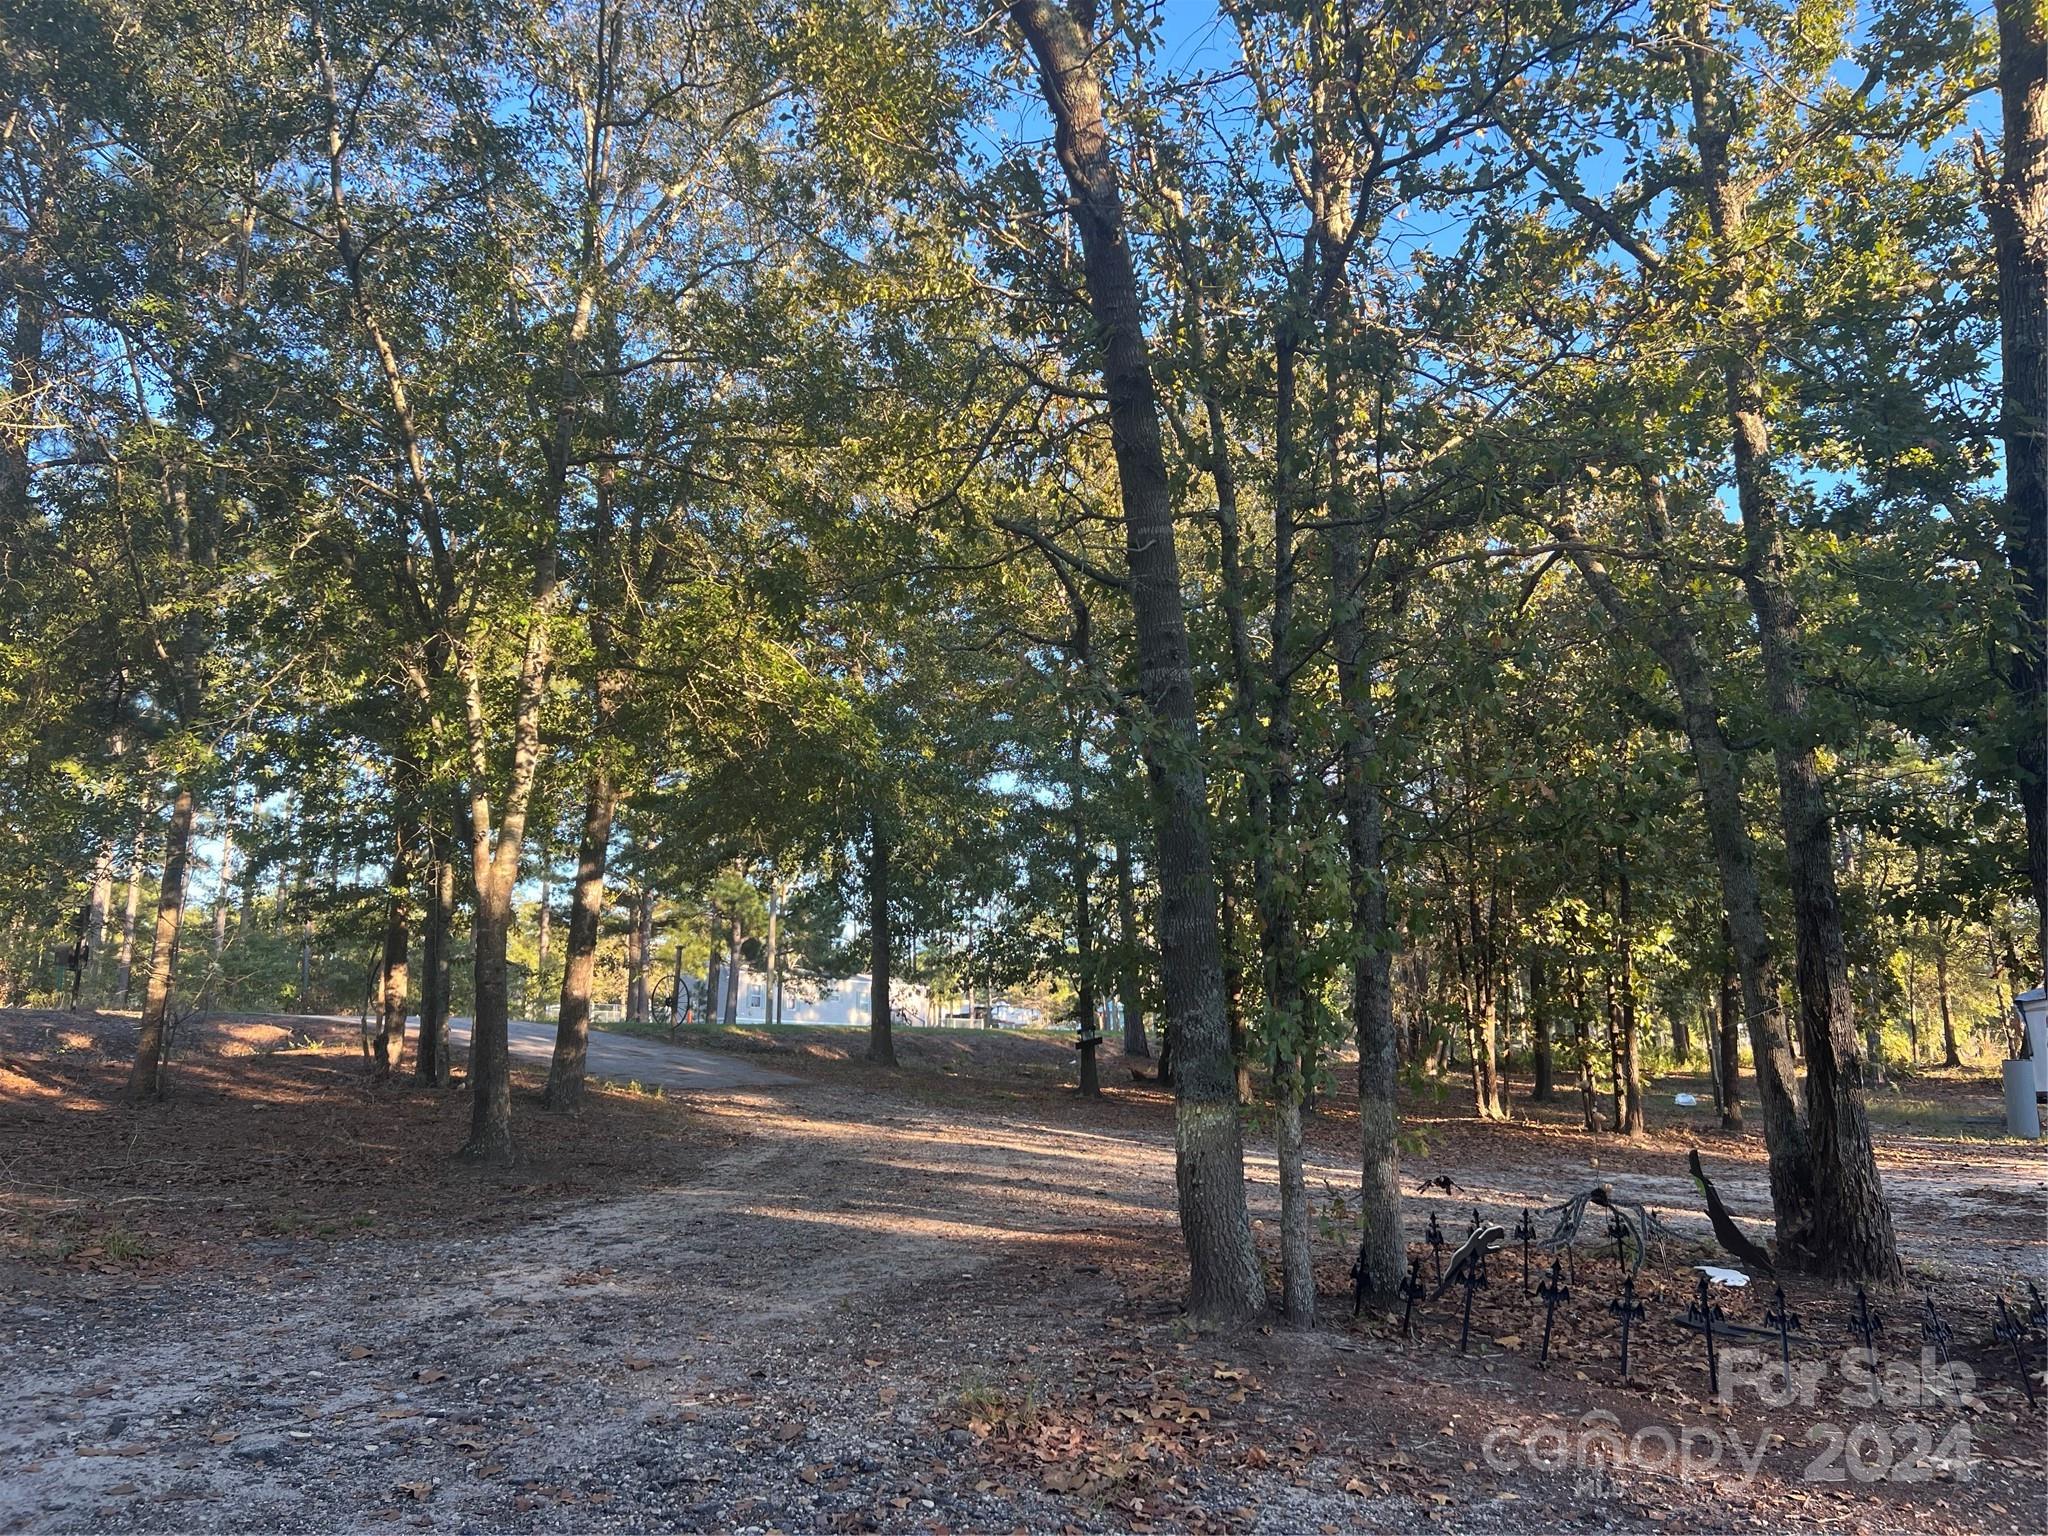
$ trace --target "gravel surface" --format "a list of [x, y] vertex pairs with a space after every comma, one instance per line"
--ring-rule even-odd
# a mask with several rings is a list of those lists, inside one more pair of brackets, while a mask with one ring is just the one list
[[[1523, 1341], [1488, 1323], [1471, 1358], [1456, 1355], [1441, 1314], [1411, 1343], [1386, 1321], [1346, 1322], [1341, 1231], [1324, 1240], [1326, 1328], [1203, 1338], [1181, 1324], [1169, 1122], [1144, 1103], [996, 1113], [815, 1080], [699, 1096], [686, 1123], [720, 1151], [656, 1190], [558, 1203], [513, 1229], [407, 1233], [336, 1242], [261, 1236], [221, 1245], [218, 1267], [144, 1279], [101, 1273], [27, 1279], [8, 1288], [0, 1318], [0, 1530], [933, 1531], [1220, 1529], [1277, 1533], [1409, 1529], [1779, 1530], [1788, 1525], [1919, 1533], [2041, 1529], [2040, 1435], [2010, 1391], [1967, 1408], [1981, 1458], [1972, 1478], [1814, 1487], [1800, 1420], [1750, 1483], [1631, 1470], [1607, 1479], [1492, 1470], [1482, 1452], [1488, 1431], [1612, 1412], [1620, 1426], [1726, 1422], [1725, 1413], [1653, 1381], [1618, 1390], [1605, 1366], [1540, 1375]], [[1588, 1176], [1585, 1156], [1548, 1167], [1459, 1168], [1475, 1189], [1436, 1206], [1515, 1205]], [[1253, 1205], [1268, 1232], [1274, 1215], [1271, 1159], [1253, 1158]], [[1325, 1156], [1311, 1185], [1348, 1183], [1341, 1161]], [[1996, 1158], [1955, 1175], [1997, 1187]], [[1504, 1292], [1486, 1300], [1500, 1318], [1520, 1315]], [[1432, 1206], [1410, 1201], [1417, 1236]]]

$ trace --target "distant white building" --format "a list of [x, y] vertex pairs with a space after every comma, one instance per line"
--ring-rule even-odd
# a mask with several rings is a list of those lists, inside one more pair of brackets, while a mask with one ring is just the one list
[[[782, 981], [780, 1023], [866, 1029], [872, 1022], [872, 976], [863, 974], [837, 979], [785, 976]], [[736, 1023], [769, 1023], [771, 979], [761, 972], [740, 969], [734, 1018]], [[889, 990], [892, 1010], [899, 1025], [924, 1025], [938, 1022], [935, 1001], [924, 987], [894, 979]], [[727, 971], [722, 967], [713, 972], [707, 1023], [723, 1020]]]

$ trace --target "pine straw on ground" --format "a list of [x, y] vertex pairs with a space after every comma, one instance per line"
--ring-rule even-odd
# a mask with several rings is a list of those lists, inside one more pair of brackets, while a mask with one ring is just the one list
[[539, 1110], [540, 1076], [514, 1070], [519, 1158], [504, 1168], [485, 1168], [451, 1156], [465, 1139], [471, 1100], [458, 1088], [419, 1087], [405, 1070], [382, 1082], [365, 1070], [348, 1032], [295, 1021], [232, 1021], [182, 1045], [161, 1101], [135, 1105], [125, 1091], [132, 1030], [123, 1021], [12, 1014], [0, 1049], [0, 1268], [127, 1274], [226, 1264], [245, 1246], [277, 1239], [328, 1239], [453, 1229], [490, 1230], [517, 1224], [558, 1203], [678, 1182], [732, 1139], [677, 1100], [593, 1083], [580, 1115], [556, 1116]]

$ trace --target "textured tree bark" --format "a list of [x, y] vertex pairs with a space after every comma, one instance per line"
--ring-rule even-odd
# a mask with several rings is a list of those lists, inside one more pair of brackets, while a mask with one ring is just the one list
[[525, 638], [513, 691], [510, 764], [494, 830], [491, 794], [493, 747], [483, 684], [460, 610], [461, 584], [428, 469], [426, 441], [410, 399], [402, 366], [371, 299], [361, 247], [348, 210], [344, 109], [321, 6], [315, 5], [307, 16], [325, 110], [327, 202], [336, 254], [345, 278], [351, 311], [376, 360], [413, 495], [412, 514], [431, 557], [434, 613], [460, 682], [467, 758], [468, 842], [475, 896], [473, 1011], [469, 1076], [472, 1104], [470, 1133], [460, 1155], [495, 1162], [511, 1156], [508, 941], [538, 757], [541, 710], [551, 658], [550, 627], [560, 574], [558, 540], [583, 389], [582, 358], [596, 311], [599, 277], [595, 260], [597, 199], [586, 199], [574, 309], [563, 331], [543, 449], [546, 470], [538, 501], [546, 522], [531, 569]]
[[[96, 857], [88, 907], [87, 938], [89, 949], [89, 961], [96, 976], [104, 970], [104, 954], [113, 890], [114, 849], [110, 843], [102, 846]], [[97, 997], [99, 989], [95, 986], [94, 991]]]
[[732, 986], [727, 958], [721, 951], [722, 935], [718, 926], [719, 916], [715, 906], [707, 907], [707, 917], [711, 926], [711, 933], [706, 972], [706, 996], [704, 1002], [704, 1022], [708, 1024], [717, 1023], [722, 1012], [722, 994]]
[[1276, 355], [1275, 430], [1276, 469], [1273, 490], [1274, 597], [1269, 616], [1269, 657], [1264, 689], [1267, 725], [1261, 758], [1253, 770], [1263, 785], [1267, 825], [1254, 836], [1254, 885], [1258, 911], [1268, 1040], [1275, 1045], [1276, 1152], [1281, 1208], [1280, 1244], [1284, 1317], [1292, 1327], [1308, 1328], [1315, 1324], [1316, 1300], [1302, 1133], [1306, 1057], [1312, 1043], [1306, 1035], [1298, 923], [1294, 896], [1293, 839], [1296, 731], [1293, 716], [1292, 622], [1296, 587], [1295, 513], [1298, 322], [1289, 309]]
[[176, 955], [181, 926], [195, 801], [190, 786], [181, 783], [174, 793], [169, 824], [165, 836], [165, 854], [144, 1004], [138, 1028], [138, 1045], [128, 1084], [129, 1097], [140, 1102], [162, 1094], [166, 1023], [175, 980]]
[[741, 992], [744, 984], [744, 962], [742, 925], [739, 907], [736, 901], [728, 911], [725, 941], [726, 951], [726, 981], [722, 1010], [722, 1023], [729, 1028], [737, 1022]]
[[893, 943], [890, 904], [890, 837], [882, 817], [878, 813], [870, 815], [865, 862], [865, 880], [870, 932], [870, 1035], [865, 1059], [874, 1064], [893, 1068], [898, 1065], [893, 1043], [893, 1012], [891, 998], [891, 967]]
[[1745, 550], [1743, 582], [1756, 623], [1768, 701], [1774, 720], [1779, 802], [1795, 928], [1795, 963], [1807, 1073], [1807, 1111], [1813, 1171], [1813, 1213], [1803, 1257], [1818, 1273], [1895, 1282], [1901, 1274], [1892, 1223], [1879, 1178], [1860, 1083], [1863, 1055], [1856, 1031], [1833, 855], [1832, 822], [1808, 704], [1799, 615], [1791, 588], [1791, 562], [1772, 462], [1760, 360], [1764, 347], [1750, 301], [1741, 252], [1746, 208], [1729, 166], [1729, 112], [1718, 85], [1725, 63], [1713, 49], [1703, 7], [1692, 19], [1688, 51], [1702, 192], [1721, 265], [1726, 334], [1721, 365]]
[[1572, 998], [1575, 1060], [1584, 1131], [1596, 1133], [1601, 1129], [1590, 1026], [1590, 1012], [1582, 973], [1574, 971], [1574, 990]]
[[1046, 0], [1018, 0], [1009, 13], [1036, 57], [1045, 99], [1055, 122], [1055, 148], [1070, 185], [1109, 411], [1123, 509], [1142, 694], [1150, 715], [1144, 746], [1157, 809], [1155, 867], [1161, 892], [1160, 949], [1168, 1014], [1174, 1030], [1178, 1207], [1191, 1267], [1189, 1311], [1199, 1322], [1247, 1319], [1264, 1309], [1265, 1295], [1243, 1184], [1243, 1153], [1225, 1010], [1206, 794], [1175, 539], [1174, 516], [1133, 258], [1124, 230], [1122, 204], [1090, 40], [1065, 9]]
[[1550, 1102], [1555, 1098], [1551, 1000], [1546, 964], [1539, 955], [1529, 963], [1530, 1010], [1534, 1081], [1531, 1097], [1536, 1102]]
[[130, 848], [125, 884], [124, 904], [114, 990], [122, 1008], [127, 1007], [132, 995], [134, 952], [147, 840], [148, 816], [144, 814], [138, 817]]
[[429, 860], [428, 895], [422, 945], [421, 1021], [415, 1059], [415, 1080], [421, 1084], [445, 1085], [450, 1076], [449, 1023], [451, 1008], [451, 933], [454, 902], [454, 864], [447, 834], [429, 822], [424, 846]]
[[1620, 1048], [1615, 1069], [1623, 1087], [1619, 1128], [1621, 1134], [1638, 1141], [1647, 1135], [1640, 1068], [1640, 1025], [1633, 967], [1633, 945], [1634, 941], [1632, 884], [1624, 857], [1617, 868], [1619, 939], [1618, 983], [1620, 1014]]
[[1727, 1131], [1740, 1132], [1743, 1126], [1738, 1028], [1742, 1007], [1741, 982], [1731, 949], [1725, 961], [1718, 993], [1719, 1011], [1717, 1036], [1712, 1046], [1718, 1053], [1717, 1085], [1721, 1128]]
[[[781, 1020], [781, 971], [782, 961], [780, 945], [781, 894], [775, 883], [775, 877], [772, 872], [769, 878], [768, 928], [765, 961], [765, 982], [766, 996], [764, 1015], [767, 1022], [779, 1024]], [[653, 907], [650, 894], [645, 915], [643, 951], [651, 956], [652, 946]]]
[[1094, 860], [1092, 850], [1087, 846], [1085, 829], [1077, 816], [1076, 843], [1073, 872], [1076, 934], [1076, 1019], [1079, 1044], [1079, 1090], [1084, 1096], [1099, 1097], [1100, 1089], [1097, 1054], [1099, 1044], [1097, 1022], [1098, 1014], [1094, 975], [1093, 917], [1090, 890], [1093, 878]]
[[586, 1080], [589, 1028], [598, 936], [605, 899], [604, 884], [618, 793], [610, 768], [601, 759], [592, 765], [587, 783], [558, 1010], [556, 1037], [543, 1102], [547, 1110], [572, 1113], [580, 1107]]
[[[1263, 950], [1262, 868], [1270, 875], [1271, 824], [1267, 794], [1268, 774], [1261, 767], [1268, 740], [1259, 723], [1259, 683], [1249, 639], [1247, 580], [1241, 556], [1242, 534], [1237, 488], [1225, 416], [1211, 379], [1203, 378], [1208, 466], [1216, 492], [1221, 584], [1220, 597], [1230, 644], [1231, 720], [1246, 767], [1239, 775], [1245, 804], [1245, 821], [1253, 851], [1253, 910], [1261, 914]], [[1241, 874], [1226, 868], [1219, 885], [1225, 1012], [1239, 1105], [1252, 1103], [1251, 1036], [1243, 1005], [1245, 968], [1239, 953], [1234, 887]], [[1197, 290], [1189, 330], [1198, 368], [1206, 364], [1206, 324]], [[1291, 402], [1292, 388], [1282, 387], [1276, 398]], [[1283, 349], [1283, 361], [1291, 371], [1292, 349]], [[1291, 419], [1291, 410], [1280, 412], [1283, 424]]]
[[[1078, 720], [1070, 741], [1069, 788], [1073, 851], [1071, 867], [1074, 900], [1076, 1017], [1079, 1058], [1079, 1091], [1088, 1098], [1101, 1095], [1097, 1057], [1099, 1042], [1092, 891], [1095, 869], [1095, 850], [1089, 834], [1084, 788], [1085, 736]], [[1076, 605], [1075, 651], [1084, 669], [1088, 666], [1087, 638], [1089, 630], [1085, 608]]]
[[1123, 1046], [1126, 1057], [1148, 1058], [1151, 1053], [1144, 1022], [1139, 966], [1139, 937], [1136, 926], [1136, 907], [1133, 863], [1128, 836], [1119, 835], [1115, 843], [1116, 882], [1119, 936], [1118, 998], [1123, 1019]]
[[1313, 1262], [1311, 1215], [1306, 1184], [1303, 1138], [1303, 1070], [1300, 1056], [1284, 1052], [1276, 1064], [1274, 1089], [1276, 1101], [1276, 1151], [1281, 1200], [1281, 1226], [1280, 1239], [1283, 1314], [1290, 1327], [1313, 1328], [1316, 1318], [1316, 1292]]
[[1944, 1057], [1944, 1066], [1954, 1068], [1962, 1066], [1951, 1010], [1948, 969], [1947, 937], [1944, 930], [1937, 934], [1936, 958], [1938, 1003], [1942, 1022]]
[[409, 956], [418, 855], [418, 820], [416, 814], [402, 812], [394, 817], [392, 857], [387, 875], [387, 894], [379, 987], [379, 1028], [372, 1045], [377, 1076], [386, 1077], [399, 1068], [403, 1056], [409, 987]]
[[[1351, 978], [1352, 1026], [1358, 1054], [1362, 1236], [1360, 1258], [1368, 1296], [1381, 1303], [1393, 1300], [1405, 1265], [1398, 1144], [1397, 1043], [1392, 1004], [1392, 938], [1388, 931], [1383, 838], [1384, 804], [1374, 771], [1378, 734], [1366, 666], [1364, 623], [1360, 607], [1361, 539], [1340, 469], [1328, 548], [1333, 610], [1332, 636], [1342, 720], [1338, 792], [1344, 821], [1352, 952]], [[1332, 436], [1332, 462], [1344, 465], [1346, 444], [1340, 428]]]
[[[653, 894], [644, 888], [635, 892], [629, 904], [628, 973], [626, 1016], [629, 1021], [638, 1024], [649, 1023], [651, 992]], [[771, 1018], [772, 1001], [764, 1000], [764, 1023]], [[771, 942], [776, 924], [771, 906], [770, 923]], [[772, 951], [768, 973], [773, 970]]]
[[536, 953], [536, 977], [545, 977], [552, 948], [553, 913], [552, 909], [554, 852], [551, 838], [543, 842], [538, 870], [538, 887]]
[[2017, 712], [2017, 768], [2028, 841], [2028, 869], [2037, 916], [2037, 957], [2048, 968], [2048, 726], [2048, 546], [2048, 13], [2038, 0], [1996, 0], [2003, 133], [2001, 173], [1984, 198], [1999, 281], [2002, 394], [2000, 430], [2004, 442], [2006, 482], [2001, 529], [2019, 617], [2019, 649], [2004, 678]]

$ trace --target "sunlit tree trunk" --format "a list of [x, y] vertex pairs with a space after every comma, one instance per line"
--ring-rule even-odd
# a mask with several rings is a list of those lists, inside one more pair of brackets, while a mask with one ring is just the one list
[[893, 1068], [898, 1065], [893, 1042], [893, 1014], [891, 996], [892, 935], [890, 873], [891, 838], [883, 816], [878, 812], [870, 815], [865, 851], [865, 881], [869, 920], [870, 956], [870, 1034], [865, 1059], [874, 1064]]
[[130, 848], [114, 991], [122, 1008], [127, 1007], [132, 997], [133, 963], [145, 859], [148, 819], [146, 815], [138, 818], [136, 830]]
[[162, 1091], [167, 1020], [174, 986], [176, 959], [185, 896], [187, 869], [194, 815], [194, 797], [190, 786], [181, 783], [175, 791], [165, 838], [165, 851], [149, 969], [135, 1055], [128, 1084], [129, 1097], [140, 1100], [158, 1097]]
[[1806, 1103], [1813, 1172], [1813, 1214], [1803, 1259], [1822, 1274], [1894, 1281], [1901, 1274], [1890, 1212], [1883, 1196], [1861, 1087], [1862, 1051], [1855, 1025], [1834, 859], [1833, 824], [1816, 748], [1779, 486], [1774, 474], [1761, 363], [1765, 345], [1751, 302], [1743, 261], [1747, 193], [1736, 184], [1729, 158], [1729, 108], [1720, 91], [1725, 61], [1711, 39], [1704, 5], [1689, 20], [1687, 47], [1702, 192], [1721, 267], [1726, 336], [1721, 368], [1745, 553], [1742, 579], [1756, 626], [1774, 732], [1780, 810], [1795, 931], [1795, 961], [1806, 1066]]
[[393, 848], [387, 878], [387, 894], [379, 992], [379, 1027], [373, 1046], [377, 1075], [387, 1076], [399, 1067], [403, 1055], [409, 984], [409, 954], [419, 862], [417, 812], [402, 809], [394, 815]]
[[1594, 1056], [1590, 1025], [1590, 1010], [1582, 972], [1574, 969], [1572, 1007], [1574, 1036], [1574, 1053], [1584, 1131], [1597, 1133], [1601, 1127], [1594, 1067]]
[[1140, 297], [1091, 41], [1065, 9], [1047, 0], [1018, 0], [1009, 12], [1037, 59], [1044, 96], [1055, 125], [1055, 149], [1070, 185], [1109, 416], [1122, 503], [1141, 689], [1150, 716], [1145, 752], [1155, 796], [1162, 980], [1173, 1025], [1178, 1208], [1191, 1267], [1190, 1314], [1199, 1321], [1247, 1319], [1263, 1309], [1266, 1298], [1244, 1190], [1242, 1141], [1224, 1001], [1207, 799], [1184, 615], [1172, 501]]
[[1615, 1067], [1621, 1086], [1620, 1118], [1618, 1128], [1621, 1134], [1640, 1140], [1647, 1134], [1640, 1067], [1640, 1027], [1633, 961], [1634, 939], [1632, 885], [1624, 857], [1618, 867], [1618, 972], [1620, 1048]]
[[544, 1107], [555, 1112], [573, 1112], [580, 1106], [585, 1085], [592, 996], [599, 932], [605, 899], [604, 887], [609, 845], [619, 796], [612, 774], [601, 753], [591, 767], [587, 783], [558, 1008], [556, 1037], [544, 1097]]
[[1955, 1028], [1951, 1011], [1947, 936], [1945, 927], [1937, 928], [1936, 960], [1937, 994], [1943, 1034], [1944, 1066], [1954, 1068], [1962, 1065]]
[[422, 944], [421, 1020], [415, 1059], [415, 1081], [430, 1085], [446, 1084], [450, 1074], [449, 1039], [452, 923], [454, 903], [455, 869], [447, 833], [430, 817], [426, 823], [424, 849], [428, 859], [427, 901]]

